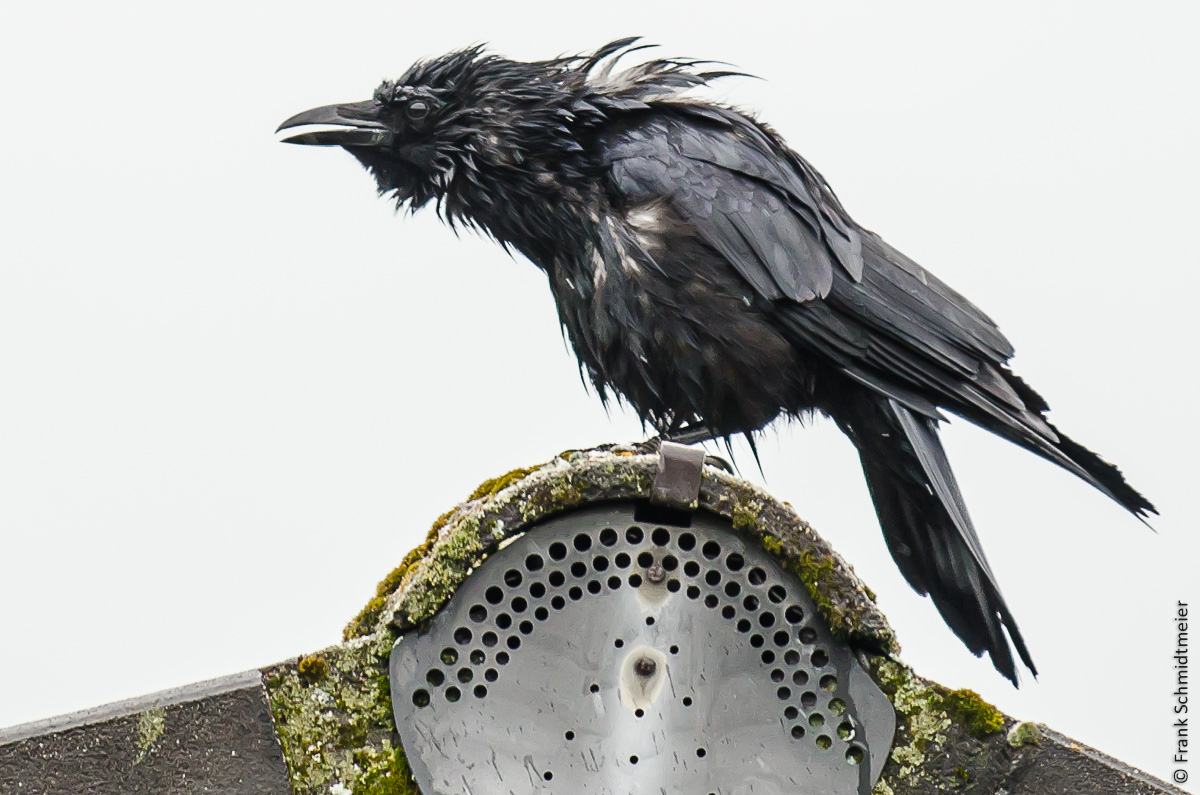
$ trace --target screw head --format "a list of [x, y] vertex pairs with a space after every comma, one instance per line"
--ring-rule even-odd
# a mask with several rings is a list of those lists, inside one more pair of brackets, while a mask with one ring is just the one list
[[657, 669], [657, 664], [655, 660], [649, 657], [643, 656], [634, 661], [633, 667], [634, 673], [641, 677], [649, 677], [654, 675]]
[[647, 570], [647, 578], [651, 583], [658, 584], [662, 583], [666, 577], [665, 569], [659, 564], [655, 563]]

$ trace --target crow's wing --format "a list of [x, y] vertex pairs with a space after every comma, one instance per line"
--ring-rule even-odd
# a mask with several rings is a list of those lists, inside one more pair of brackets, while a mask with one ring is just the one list
[[[737, 114], [704, 109], [705, 116], [658, 115], [604, 137], [600, 144], [611, 187], [618, 200], [631, 206], [662, 199], [763, 298], [775, 302], [777, 317], [799, 346], [834, 363], [850, 377], [920, 413], [936, 417], [936, 404], [954, 410], [1010, 438], [1033, 435], [1052, 446], [1055, 435], [1002, 370], [1013, 350], [992, 320], [967, 300], [872, 233], [861, 229], [846, 215], [819, 174], [804, 161]], [[1055, 461], [1076, 471], [1064, 457], [1050, 455]]]
[[729, 131], [712, 129], [661, 116], [602, 140], [602, 156], [611, 169], [612, 184], [623, 200], [633, 204], [668, 197], [676, 212], [714, 249], [720, 253], [762, 297], [773, 300], [785, 299], [801, 302], [827, 295], [832, 285], [834, 268], [840, 265], [856, 280], [862, 274], [861, 246], [857, 230], [846, 226], [808, 189], [799, 175], [779, 166], [770, 153]]
[[848, 217], [819, 173], [766, 131], [733, 111], [698, 104], [650, 116], [600, 137], [600, 158], [609, 169], [609, 185], [617, 201], [630, 206], [662, 200], [762, 297], [773, 303], [775, 318], [798, 347], [831, 363], [851, 379], [919, 414], [936, 420], [939, 407], [947, 408], [1069, 470], [1141, 517], [1155, 509], [1112, 466], [1059, 432], [1043, 417], [1047, 403], [1005, 366], [1014, 351], [995, 323], [972, 303], [871, 232], [861, 229]]

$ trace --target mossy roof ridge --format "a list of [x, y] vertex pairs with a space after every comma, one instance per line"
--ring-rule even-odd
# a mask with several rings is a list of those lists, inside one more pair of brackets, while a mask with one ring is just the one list
[[[633, 447], [609, 446], [565, 453], [540, 466], [516, 470], [485, 482], [463, 503], [439, 517], [426, 538], [381, 584], [375, 599], [348, 629], [349, 642], [264, 670], [263, 680], [295, 795], [419, 795], [393, 721], [387, 675], [388, 656], [398, 632], [426, 622], [485, 557], [545, 517], [593, 502], [648, 497], [659, 459]], [[1018, 724], [968, 690], [951, 690], [923, 679], [890, 655], [896, 648], [894, 637], [868, 590], [848, 566], [791, 508], [752, 484], [712, 467], [704, 468], [699, 507], [729, 519], [737, 531], [752, 536], [801, 578], [835, 631], [857, 641], [864, 652], [859, 658], [896, 707], [896, 738], [873, 795], [913, 795], [942, 792], [989, 793], [1050, 777], [1056, 782], [1049, 788], [1031, 785], [1030, 792], [1101, 791], [1130, 795], [1136, 792], [1179, 792], [1035, 724]], [[1084, 789], [1070, 790], [1076, 781], [1084, 782]], [[1104, 786], [1086, 788], [1093, 778]], [[870, 654], [872, 647], [890, 654]]]
[[[392, 719], [387, 681], [387, 658], [397, 634], [429, 621], [471, 572], [494, 552], [539, 521], [562, 512], [600, 502], [648, 498], [660, 459], [634, 446], [607, 445], [599, 448], [565, 452], [539, 466], [517, 469], [479, 485], [464, 502], [437, 518], [426, 537], [379, 585], [376, 595], [345, 631], [347, 643], [266, 670], [264, 680], [294, 792], [298, 795], [418, 795]], [[892, 631], [874, 603], [873, 596], [840, 556], [790, 507], [754, 485], [714, 467], [704, 467], [698, 508], [726, 517], [738, 532], [751, 536], [801, 578], [837, 636], [859, 642], [865, 649], [897, 650]]]
[[877, 656], [866, 657], [871, 675], [892, 701], [896, 710], [897, 730], [882, 776], [873, 791], [874, 795], [912, 795], [941, 792], [992, 793], [999, 791], [1012, 776], [1032, 764], [1032, 755], [1008, 740], [1008, 731], [1018, 724], [969, 690], [952, 690], [919, 677], [903, 663]]
[[970, 690], [952, 690], [918, 676], [904, 663], [879, 656], [863, 655], [871, 676], [891, 699], [896, 710], [897, 732], [881, 777], [873, 789], [873, 795], [932, 795], [949, 792], [965, 795], [989, 795], [1006, 792], [1045, 795], [1064, 793], [1104, 793], [1108, 795], [1183, 795], [1183, 791], [1039, 724], [1013, 720]]
[[385, 632], [338, 645], [299, 659], [273, 666], [263, 671], [263, 680], [293, 795], [420, 795], [404, 754], [394, 720], [389, 688], [388, 661], [395, 634]]
[[[427, 540], [382, 582], [375, 598], [347, 630], [347, 637], [383, 631], [390, 626], [402, 631], [430, 620], [468, 575], [492, 553], [537, 522], [564, 511], [599, 502], [648, 498], [659, 463], [657, 454], [646, 454], [634, 446], [608, 445], [592, 449], [565, 452], [539, 466], [519, 469], [486, 482], [466, 501], [438, 519]], [[874, 596], [846, 562], [785, 502], [781, 502], [753, 484], [709, 465], [704, 467], [698, 508], [727, 518], [737, 531], [752, 537], [800, 577], [836, 636], [865, 648], [893, 653], [899, 651], [893, 631], [874, 601]]]
[[[919, 677], [901, 661], [864, 653], [859, 657], [895, 706], [897, 722], [895, 738], [873, 795], [931, 795], [948, 792], [983, 795], [1007, 791], [1038, 795], [1067, 792], [1102, 792], [1114, 795], [1183, 795], [1182, 791], [1037, 724], [1017, 723], [968, 690], [952, 690]], [[388, 655], [396, 636], [389, 630], [263, 670], [262, 674], [276, 731], [287, 767], [293, 795], [420, 795], [393, 720], [387, 676]]]

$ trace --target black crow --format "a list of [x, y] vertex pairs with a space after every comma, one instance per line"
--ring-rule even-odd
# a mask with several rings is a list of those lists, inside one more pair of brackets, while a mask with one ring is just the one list
[[1014, 350], [989, 317], [930, 273], [849, 217], [822, 176], [767, 126], [737, 110], [694, 97], [690, 91], [731, 73], [689, 59], [655, 59], [618, 71], [617, 58], [643, 48], [626, 38], [583, 56], [519, 63], [472, 48], [416, 64], [396, 81], [385, 81], [368, 101], [317, 108], [289, 118], [279, 129], [316, 125], [335, 128], [292, 135], [288, 143], [343, 146], [373, 174], [380, 193], [413, 210], [432, 202], [447, 223], [475, 228], [528, 258], [546, 274], [564, 327], [584, 372], [604, 401], [615, 393], [664, 437], [685, 441], [753, 434], [779, 416], [829, 415], [858, 449], [889, 551], [912, 588], [931, 597], [949, 626], [976, 656], [987, 650], [997, 670], [1017, 684], [1012, 647], [1033, 673], [1037, 671], [987, 562], [937, 433], [944, 408], [1067, 469], [1142, 518], [1155, 510], [1113, 466], [1061, 433], [1046, 418], [1046, 401], [1005, 366]]

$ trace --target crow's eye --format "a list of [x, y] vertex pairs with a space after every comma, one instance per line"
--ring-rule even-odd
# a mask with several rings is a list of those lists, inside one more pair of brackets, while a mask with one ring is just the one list
[[430, 109], [429, 104], [422, 100], [415, 100], [408, 103], [406, 107], [406, 113], [409, 119], [416, 121], [420, 121], [427, 117]]

